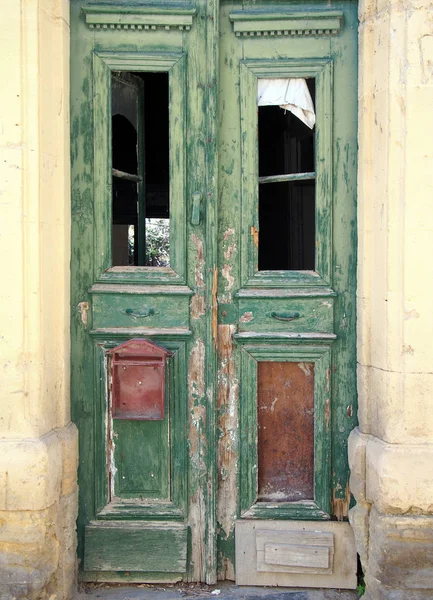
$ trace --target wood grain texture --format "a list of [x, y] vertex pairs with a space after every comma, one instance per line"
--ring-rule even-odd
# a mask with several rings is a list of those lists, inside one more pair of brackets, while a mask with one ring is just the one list
[[[332, 521], [321, 522], [299, 521], [245, 520], [241, 519], [236, 522], [236, 565], [238, 585], [262, 585], [307, 588], [315, 587], [353, 589], [357, 586], [356, 567], [356, 552], [353, 531], [349, 524]], [[328, 548], [330, 558], [328, 570], [317, 567], [292, 567], [267, 564], [268, 571], [259, 571], [257, 567], [259, 560], [259, 552], [264, 552], [266, 544], [287, 544], [295, 546], [300, 550], [304, 546], [312, 546], [318, 548]], [[290, 572], [292, 568], [298, 572]]]
[[167, 526], [163, 523], [151, 525], [129, 522], [113, 521], [102, 523], [93, 522], [86, 527], [86, 542], [84, 560], [84, 569], [92, 571], [130, 571], [150, 572], [155, 571], [171, 573], [184, 573], [186, 569], [186, 544], [187, 530], [184, 525], [171, 523]]
[[289, 573], [332, 574], [334, 558], [334, 533], [320, 530], [315, 531], [275, 530], [264, 529], [256, 529], [257, 571], [278, 573], [283, 572]]
[[307, 546], [299, 547], [288, 544], [266, 544], [264, 554], [265, 563], [285, 567], [326, 568], [329, 564], [329, 552], [328, 548], [317, 548], [313, 546]]
[[257, 409], [258, 431], [258, 501], [277, 502], [295, 501], [314, 498], [314, 363], [260, 362], [258, 366], [258, 405]]

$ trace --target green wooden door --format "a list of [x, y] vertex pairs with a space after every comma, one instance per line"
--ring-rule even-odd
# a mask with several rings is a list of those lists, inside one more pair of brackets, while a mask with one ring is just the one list
[[[80, 502], [78, 526], [81, 578], [98, 581], [207, 581], [236, 577], [239, 583], [351, 587], [356, 564], [346, 522], [351, 495], [348, 491], [347, 438], [356, 418], [355, 352], [356, 186], [356, 4], [352, 2], [189, 2], [100, 4], [71, 1], [72, 306], [72, 406], [80, 434]], [[132, 340], [147, 340], [161, 350], [166, 370], [159, 417], [120, 418], [116, 410], [122, 377], [114, 383], [118, 347]], [[342, 553], [349, 557], [351, 577], [341, 573]], [[290, 85], [300, 90], [280, 102], [278, 94]], [[299, 118], [299, 106], [308, 122]]]

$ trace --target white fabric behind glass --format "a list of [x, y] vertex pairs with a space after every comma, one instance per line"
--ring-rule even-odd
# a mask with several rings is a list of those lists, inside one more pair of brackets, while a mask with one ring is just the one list
[[258, 79], [258, 106], [278, 106], [291, 112], [311, 129], [313, 129], [316, 119], [314, 107], [312, 99], [305, 79], [301, 78], [287, 78], [283, 79]]

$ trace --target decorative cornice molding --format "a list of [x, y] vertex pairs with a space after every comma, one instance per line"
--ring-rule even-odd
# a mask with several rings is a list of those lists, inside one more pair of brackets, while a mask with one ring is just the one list
[[278, 12], [250, 11], [240, 11], [230, 13], [230, 19], [233, 24], [233, 30], [236, 36], [254, 37], [279, 36], [308, 36], [312, 37], [336, 35], [340, 32], [343, 26], [343, 13], [340, 11], [324, 11], [320, 12], [312, 11], [284, 13]]
[[162, 29], [167, 30], [173, 29], [190, 31], [196, 10], [191, 6], [182, 7], [173, 7], [161, 8], [153, 6], [146, 7], [94, 5], [83, 7], [86, 23], [91, 29], [106, 30], [153, 31]]

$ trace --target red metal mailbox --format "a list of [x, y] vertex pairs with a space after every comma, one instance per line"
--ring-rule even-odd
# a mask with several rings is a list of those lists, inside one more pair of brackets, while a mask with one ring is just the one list
[[166, 358], [170, 354], [167, 350], [147, 340], [135, 339], [126, 342], [109, 351], [112, 356], [111, 364], [112, 384], [112, 402], [113, 418], [120, 419], [143, 420], [160, 420], [164, 419], [165, 371]]

